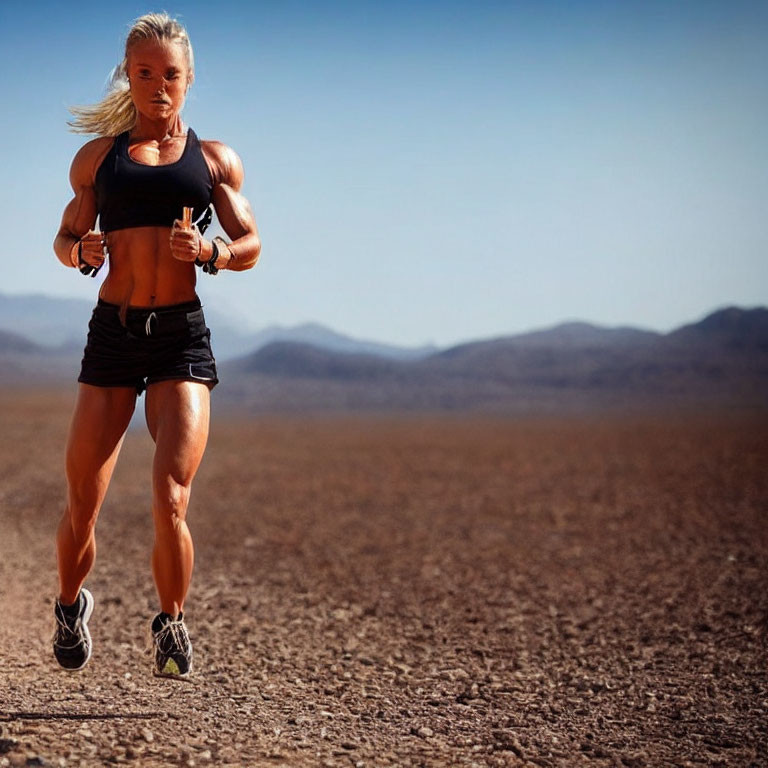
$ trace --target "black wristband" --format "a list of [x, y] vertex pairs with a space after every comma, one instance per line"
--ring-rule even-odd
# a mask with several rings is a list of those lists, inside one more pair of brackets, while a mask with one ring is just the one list
[[215, 243], [212, 243], [212, 247], [213, 249], [212, 254], [209, 260], [202, 260], [198, 254], [194, 262], [195, 266], [203, 267], [205, 272], [205, 265], [209, 264], [212, 261], [214, 261], [217, 255], [217, 247]]
[[202, 270], [208, 274], [215, 275], [219, 272], [215, 265], [219, 255], [218, 246], [214, 238], [212, 242], [213, 253], [210, 259], [202, 264]]

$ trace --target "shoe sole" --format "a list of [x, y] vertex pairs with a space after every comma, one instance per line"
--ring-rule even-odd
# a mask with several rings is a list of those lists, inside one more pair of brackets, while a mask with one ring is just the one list
[[193, 682], [191, 676], [191, 671], [184, 674], [175, 674], [165, 673], [159, 672], [153, 669], [153, 677], [174, 680], [181, 682]]
[[69, 672], [75, 672], [83, 669], [91, 658], [92, 652], [92, 642], [90, 633], [87, 624], [93, 612], [95, 601], [89, 590], [83, 587], [81, 591], [85, 599], [86, 603], [81, 620], [81, 627], [86, 638], [87, 642], [87, 656], [81, 665], [77, 667], [61, 667]]
[[[191, 678], [193, 670], [191, 664], [189, 670], [183, 674], [166, 673], [158, 670], [153, 661], [152, 666], [152, 675], [157, 678], [161, 678], [175, 680], [182, 682], [194, 682]], [[154, 634], [149, 627], [147, 635], [147, 651], [154, 656], [155, 645]]]
[[189, 682], [192, 674], [192, 668], [191, 665], [189, 669], [185, 674], [177, 673], [163, 672], [158, 670], [153, 663], [152, 672], [153, 676], [159, 678], [171, 679], [175, 680]]

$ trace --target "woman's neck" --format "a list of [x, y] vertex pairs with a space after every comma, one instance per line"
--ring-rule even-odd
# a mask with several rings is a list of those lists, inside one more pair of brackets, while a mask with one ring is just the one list
[[167, 119], [155, 120], [150, 119], [139, 113], [136, 123], [130, 132], [131, 138], [138, 138], [146, 140], [155, 140], [159, 143], [168, 138], [177, 137], [184, 134], [184, 125], [179, 114]]

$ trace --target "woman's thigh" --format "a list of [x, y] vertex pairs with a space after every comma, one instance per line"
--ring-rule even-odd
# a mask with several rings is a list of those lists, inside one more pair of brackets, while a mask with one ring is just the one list
[[136, 390], [132, 387], [100, 387], [81, 383], [70, 427], [66, 456], [67, 474], [71, 492], [88, 488], [91, 492], [95, 489], [103, 496], [117, 458], [122, 440], [135, 408]]
[[170, 482], [189, 487], [201, 461], [208, 438], [210, 410], [210, 392], [206, 385], [196, 382], [180, 380], [153, 382], [146, 391], [146, 416], [148, 428], [156, 445], [153, 474], [156, 489]]

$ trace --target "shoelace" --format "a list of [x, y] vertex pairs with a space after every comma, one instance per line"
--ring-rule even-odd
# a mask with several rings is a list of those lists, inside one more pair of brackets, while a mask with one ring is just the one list
[[[81, 642], [81, 636], [82, 618], [79, 614], [74, 622], [73, 626], [69, 625], [60, 610], [55, 610], [55, 618], [57, 623], [57, 627], [54, 632], [53, 640], [56, 647], [64, 649], [69, 649], [77, 647]], [[70, 635], [73, 641], [70, 645], [66, 645], [59, 641], [60, 635], [60, 630], [63, 630], [64, 638]]]
[[[183, 621], [169, 621], [156, 636], [156, 641], [159, 648], [165, 653], [169, 653], [178, 650], [185, 655], [189, 654], [189, 638]], [[166, 641], [170, 640], [172, 644], [169, 649]]]

